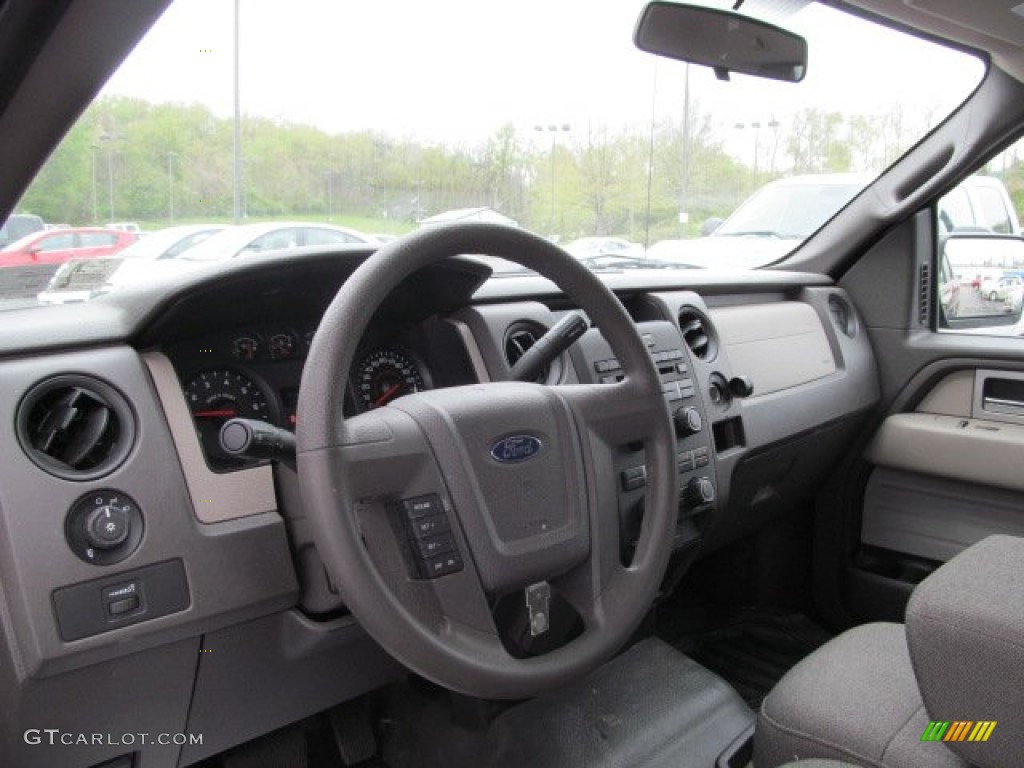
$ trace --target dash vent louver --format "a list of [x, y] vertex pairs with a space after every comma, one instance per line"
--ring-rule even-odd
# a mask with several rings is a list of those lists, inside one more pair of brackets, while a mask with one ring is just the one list
[[709, 318], [701, 312], [691, 307], [684, 307], [680, 312], [678, 317], [679, 325], [684, 341], [694, 356], [703, 361], [713, 360], [717, 354], [717, 339]]
[[134, 440], [134, 421], [131, 410], [122, 395], [104, 382], [85, 376], [67, 375], [47, 380], [37, 385], [26, 394], [18, 410], [17, 434], [23, 450], [36, 465], [51, 474], [65, 479], [88, 480], [109, 473], [124, 460]]
[[[504, 341], [504, 352], [505, 360], [509, 368], [513, 367], [523, 355], [530, 348], [546, 333], [547, 329], [538, 323], [532, 321], [520, 320], [511, 324], [506, 331]], [[538, 383], [555, 383], [559, 379], [561, 367], [557, 360], [540, 372], [534, 380]]]

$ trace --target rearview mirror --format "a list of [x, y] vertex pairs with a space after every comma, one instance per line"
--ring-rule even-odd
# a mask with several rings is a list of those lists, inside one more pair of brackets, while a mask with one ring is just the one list
[[805, 77], [807, 64], [807, 45], [804, 38], [776, 26], [730, 11], [697, 6], [684, 5], [655, 0], [646, 6], [639, 19], [634, 34], [634, 43], [641, 50], [658, 55], [713, 68], [719, 79], [727, 80], [732, 72], [797, 83]]

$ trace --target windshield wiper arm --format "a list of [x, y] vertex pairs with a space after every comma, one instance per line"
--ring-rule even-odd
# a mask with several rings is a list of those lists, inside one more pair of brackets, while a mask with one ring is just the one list
[[714, 236], [719, 237], [766, 237], [776, 239], [782, 239], [790, 237], [789, 235], [771, 230], [751, 230], [747, 231], [740, 231], [724, 233], [715, 232]]

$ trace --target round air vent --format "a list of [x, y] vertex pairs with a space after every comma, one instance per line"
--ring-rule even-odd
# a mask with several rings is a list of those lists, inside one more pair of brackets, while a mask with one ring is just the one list
[[[543, 336], [547, 329], [538, 323], [524, 320], [513, 323], [506, 331], [504, 342], [504, 353], [506, 362], [510, 369], [521, 358], [523, 354], [535, 344], [537, 340]], [[550, 384], [557, 383], [561, 376], [561, 361], [557, 359], [541, 371], [533, 381], [539, 383]]]
[[692, 307], [683, 307], [680, 311], [678, 318], [679, 325], [685, 342], [694, 356], [704, 361], [711, 361], [717, 356], [717, 338], [712, 325], [705, 314]]
[[90, 377], [78, 375], [63, 375], [39, 383], [26, 394], [19, 407], [17, 415], [17, 435], [23, 451], [38, 467], [51, 474], [68, 480], [91, 480], [107, 474], [121, 464], [131, 448], [136, 433], [132, 411], [123, 396], [108, 384]]
[[843, 298], [836, 294], [831, 294], [828, 299], [828, 304], [829, 310], [834, 326], [842, 333], [851, 339], [856, 335], [857, 329], [857, 322], [855, 316], [851, 307]]

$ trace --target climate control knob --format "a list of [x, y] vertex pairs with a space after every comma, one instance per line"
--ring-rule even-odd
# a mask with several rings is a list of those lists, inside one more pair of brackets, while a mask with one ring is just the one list
[[693, 407], [684, 407], [676, 410], [673, 417], [676, 431], [679, 437], [684, 437], [695, 434], [700, 432], [702, 428], [702, 420], [699, 411]]
[[715, 487], [712, 481], [706, 477], [695, 477], [685, 484], [683, 491], [683, 499], [686, 506], [693, 508], [713, 502], [716, 494]]

